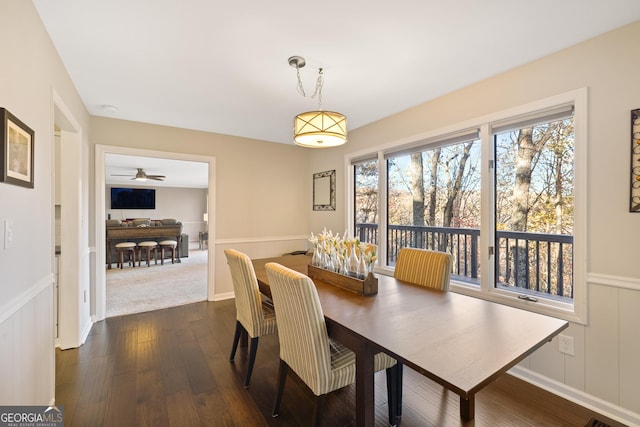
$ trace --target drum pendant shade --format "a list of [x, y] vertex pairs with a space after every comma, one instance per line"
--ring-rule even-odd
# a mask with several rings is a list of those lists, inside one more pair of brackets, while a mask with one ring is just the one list
[[338, 146], [344, 144], [347, 138], [347, 132], [346, 117], [340, 113], [328, 111], [311, 111], [297, 115], [294, 119], [294, 140], [297, 145], [314, 148], [324, 148]]

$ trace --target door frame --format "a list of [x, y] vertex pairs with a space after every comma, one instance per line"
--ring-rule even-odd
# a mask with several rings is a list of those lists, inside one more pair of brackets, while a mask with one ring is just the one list
[[[54, 310], [58, 317], [58, 334], [55, 340], [55, 346], [64, 349], [79, 347], [85, 340], [92, 326], [90, 311], [90, 259], [87, 199], [88, 189], [86, 185], [87, 170], [82, 167], [84, 158], [83, 141], [83, 130], [80, 124], [59, 94], [54, 89], [52, 95], [53, 113], [52, 140], [54, 144], [51, 152], [55, 151], [56, 138], [55, 133], [59, 131], [60, 164], [58, 169], [55, 164], [55, 154], [52, 157], [54, 175], [51, 181], [52, 193], [57, 200], [52, 200], [52, 232], [55, 236], [55, 204], [60, 201], [60, 244], [62, 252], [59, 259], [58, 290], [54, 296]], [[56, 173], [60, 182], [59, 194], [56, 194]], [[55, 250], [52, 250], [53, 261], [55, 264]]]
[[[106, 173], [105, 158], [106, 154], [115, 154], [145, 157], [153, 157], [174, 160], [201, 162], [208, 164], [208, 209], [210, 221], [207, 222], [207, 229], [210, 242], [215, 242], [215, 194], [216, 158], [209, 156], [142, 149], [96, 144], [95, 149], [95, 209], [96, 225], [95, 229], [96, 255], [96, 280], [95, 284], [96, 292], [94, 321], [104, 320], [106, 313], [106, 271], [104, 265], [106, 254], [105, 240], [106, 236], [106, 228], [105, 224], [106, 216]], [[209, 244], [207, 248], [208, 254], [207, 279], [207, 300], [211, 301], [215, 293], [215, 262], [213, 245]]]

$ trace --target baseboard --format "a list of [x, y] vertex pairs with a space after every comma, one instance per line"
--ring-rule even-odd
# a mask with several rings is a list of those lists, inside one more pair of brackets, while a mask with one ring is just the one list
[[235, 296], [233, 292], [226, 292], [228, 293], [215, 294], [211, 299], [210, 297], [210, 301], [220, 301], [234, 298]]
[[89, 317], [82, 331], [80, 338], [80, 345], [84, 344], [90, 332], [93, 325], [93, 321], [91, 317]]
[[563, 398], [617, 421], [630, 426], [640, 426], [640, 414], [638, 414], [609, 402], [539, 374], [535, 372], [520, 366], [515, 366], [507, 372], [516, 377]]

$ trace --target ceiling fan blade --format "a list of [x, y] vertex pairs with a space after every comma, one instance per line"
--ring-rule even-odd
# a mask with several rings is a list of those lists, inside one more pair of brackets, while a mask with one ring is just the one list
[[138, 168], [136, 173], [132, 175], [133, 174], [111, 174], [111, 176], [115, 176], [132, 177], [131, 180], [143, 180], [147, 179], [159, 181], [162, 181], [167, 177], [163, 175], [147, 175], [144, 170], [145, 169], [139, 168]]

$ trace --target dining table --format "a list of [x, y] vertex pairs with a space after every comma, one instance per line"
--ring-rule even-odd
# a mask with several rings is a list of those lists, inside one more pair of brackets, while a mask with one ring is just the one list
[[[460, 415], [463, 420], [474, 419], [475, 394], [568, 327], [568, 321], [454, 292], [437, 290], [404, 282], [383, 274], [376, 274], [378, 281], [378, 293], [370, 296], [363, 296], [314, 278], [314, 280], [330, 336], [350, 348], [356, 354], [356, 426], [371, 426], [375, 424], [374, 370], [373, 359], [376, 352], [385, 352], [402, 364], [418, 372], [459, 395]], [[267, 263], [274, 262], [306, 274], [311, 257], [304, 255], [287, 255], [279, 257], [252, 260], [260, 291], [270, 297], [269, 281], [264, 267]]]

